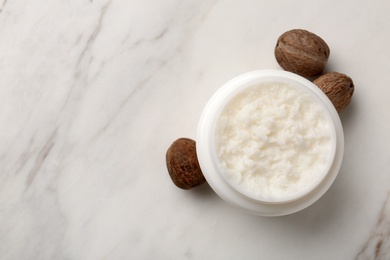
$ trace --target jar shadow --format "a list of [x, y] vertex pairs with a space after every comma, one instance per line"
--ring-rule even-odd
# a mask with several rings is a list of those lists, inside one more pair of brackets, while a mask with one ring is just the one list
[[357, 104], [359, 101], [355, 99], [358, 99], [358, 97], [356, 96], [354, 96], [351, 101], [349, 105], [346, 107], [344, 111], [343, 111], [339, 114], [341, 122], [342, 122], [344, 133], [344, 135], [348, 137], [347, 135], [348, 133], [349, 132], [353, 130], [353, 125], [355, 125], [357, 114], [358, 109]]
[[195, 197], [196, 196], [203, 198], [213, 197], [217, 196], [217, 195], [206, 181], [206, 182], [198, 186], [194, 187], [191, 191], [191, 193], [193, 193]]
[[338, 189], [333, 189], [331, 188], [328, 192], [312, 205], [298, 212], [289, 215], [277, 217], [266, 218], [261, 218], [261, 225], [267, 224], [280, 227], [283, 226], [287, 229], [299, 230], [300, 234], [313, 235], [330, 228], [333, 224], [331, 223], [337, 223], [336, 219], [339, 219], [343, 210], [344, 206], [346, 202], [338, 198], [343, 194], [339, 194]]

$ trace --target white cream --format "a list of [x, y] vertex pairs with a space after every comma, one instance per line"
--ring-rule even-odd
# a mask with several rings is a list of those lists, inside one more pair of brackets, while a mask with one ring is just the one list
[[215, 138], [217, 154], [227, 180], [248, 196], [256, 199], [268, 201], [277, 201], [293, 197], [314, 186], [321, 181], [330, 162], [332, 151], [332, 126], [323, 106], [319, 105], [317, 100], [306, 90], [290, 84], [277, 82], [264, 82], [246, 88], [234, 96], [223, 109], [217, 121]]

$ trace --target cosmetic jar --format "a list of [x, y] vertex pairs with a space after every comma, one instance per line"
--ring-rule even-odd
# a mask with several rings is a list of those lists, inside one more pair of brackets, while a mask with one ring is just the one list
[[316, 201], [327, 191], [334, 181], [341, 166], [344, 148], [344, 139], [342, 125], [337, 112], [329, 99], [318, 87], [308, 80], [296, 74], [279, 70], [259, 70], [246, 73], [229, 81], [217, 90], [205, 107], [199, 121], [196, 146], [199, 163], [206, 180], [214, 191], [225, 201], [248, 212], [261, 216], [280, 216], [294, 213], [308, 207]]

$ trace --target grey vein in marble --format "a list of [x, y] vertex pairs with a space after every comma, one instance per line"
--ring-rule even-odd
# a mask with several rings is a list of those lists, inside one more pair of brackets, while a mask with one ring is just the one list
[[26, 185], [26, 189], [29, 187], [38, 173], [40, 169], [44, 163], [50, 151], [54, 145], [55, 143], [55, 139], [57, 135], [57, 129], [55, 129], [44, 144], [39, 153], [32, 167], [27, 176]]
[[373, 259], [384, 260], [390, 259], [390, 192], [389, 192], [381, 210], [374, 230], [369, 239], [357, 256], [357, 260]]
[[[76, 66], [76, 72], [75, 76], [76, 78], [80, 75], [78, 75], [80, 68], [80, 64], [83, 60], [87, 52], [93, 45], [100, 32], [102, 28], [103, 21], [108, 9], [110, 4], [111, 4], [112, 0], [110, 0], [101, 8], [97, 23], [86, 43], [84, 48], [79, 55], [79, 58], [77, 59]], [[89, 63], [90, 63], [92, 58], [91, 56]]]
[[4, 9], [8, 0], [4, 0], [0, 8], [0, 14]]
[[[102, 6], [97, 22], [85, 44], [84, 48], [83, 48], [78, 56], [75, 66], [75, 70], [74, 75], [75, 81], [72, 87], [71, 87], [67, 97], [63, 106], [64, 108], [67, 104], [71, 96], [72, 92], [72, 91], [77, 83], [82, 73], [83, 73], [87, 74], [89, 70], [89, 67], [93, 59], [93, 57], [89, 57], [88, 64], [86, 69], [82, 66], [81, 65], [83, 62], [85, 58], [88, 51], [90, 51], [90, 50], [99, 34], [102, 28], [102, 24], [110, 4], [111, 4], [112, 0], [108, 0], [106, 4]], [[78, 39], [77, 38], [76, 44], [80, 41], [81, 37], [80, 35]]]

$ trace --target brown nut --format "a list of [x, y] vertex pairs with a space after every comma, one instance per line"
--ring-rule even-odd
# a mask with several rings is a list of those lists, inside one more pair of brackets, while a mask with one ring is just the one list
[[326, 94], [333, 104], [338, 112], [340, 112], [344, 110], [346, 106], [350, 103], [354, 90], [354, 86], [353, 82], [351, 78], [344, 74], [335, 72], [330, 72], [332, 73], [327, 73], [319, 77], [312, 82], [316, 85]]
[[275, 56], [278, 63], [283, 69], [300, 75], [304, 77], [313, 77], [322, 73], [328, 61], [330, 50], [328, 46], [324, 40], [318, 36], [308, 31], [300, 29], [294, 29], [284, 33], [278, 38], [275, 50]]
[[194, 140], [186, 138], [180, 138], [172, 143], [172, 144], [167, 151], [166, 156], [166, 163], [169, 174], [172, 180], [177, 187], [187, 190], [204, 183], [206, 181], [200, 168], [199, 163], [197, 158], [196, 147], [196, 143]]

